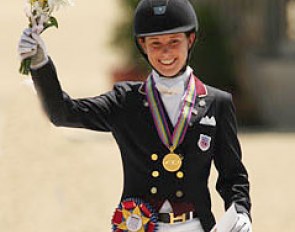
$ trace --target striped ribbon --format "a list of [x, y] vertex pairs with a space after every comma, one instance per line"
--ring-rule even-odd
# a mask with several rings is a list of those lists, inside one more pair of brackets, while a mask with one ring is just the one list
[[192, 109], [194, 108], [197, 91], [196, 90], [195, 78], [191, 75], [187, 89], [185, 93], [184, 101], [182, 107], [182, 109], [177, 122], [174, 129], [173, 134], [170, 131], [164, 112], [163, 106], [160, 101], [160, 97], [158, 92], [156, 89], [154, 80], [152, 74], [147, 80], [146, 84], [146, 88], [147, 98], [149, 104], [149, 108], [152, 114], [155, 125], [159, 136], [164, 145], [173, 153], [177, 146], [183, 142], [191, 117], [192, 113]]

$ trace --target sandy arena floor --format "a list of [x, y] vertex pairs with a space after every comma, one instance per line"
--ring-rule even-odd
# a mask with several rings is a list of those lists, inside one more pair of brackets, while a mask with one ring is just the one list
[[[19, 63], [16, 53], [16, 47], [21, 31], [26, 25], [26, 20], [22, 11], [22, 0], [15, 0], [5, 2], [5, 9], [0, 16], [0, 63], [1, 67], [0, 120], [0, 232], [110, 232], [110, 219], [119, 199], [122, 187], [122, 172], [118, 150], [114, 141], [108, 134], [90, 132], [83, 130], [65, 129], [52, 127], [45, 117], [27, 79], [22, 78], [17, 72]], [[61, 23], [58, 30], [52, 29], [44, 34], [48, 49], [57, 66], [63, 86], [72, 96], [79, 97], [96, 95], [110, 88], [109, 75], [121, 56], [108, 46], [108, 40], [114, 24], [121, 14], [115, 0], [100, 1], [78, 1], [75, 7], [61, 11], [56, 15]], [[269, 133], [242, 133], [240, 137], [244, 154], [244, 161], [249, 171], [252, 188], [254, 231], [283, 232], [295, 232], [295, 204], [293, 198], [295, 194], [294, 180], [295, 170], [293, 166], [295, 159], [295, 134]], [[210, 183], [212, 191], [213, 209], [218, 218], [223, 214], [222, 202], [214, 189], [216, 174], [214, 168]]]

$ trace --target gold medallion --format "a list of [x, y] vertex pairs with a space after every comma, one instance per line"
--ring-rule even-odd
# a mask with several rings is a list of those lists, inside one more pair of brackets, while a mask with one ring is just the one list
[[164, 158], [162, 163], [165, 170], [171, 172], [175, 172], [179, 170], [181, 168], [182, 164], [182, 160], [180, 156], [172, 152], [168, 154], [167, 154]]

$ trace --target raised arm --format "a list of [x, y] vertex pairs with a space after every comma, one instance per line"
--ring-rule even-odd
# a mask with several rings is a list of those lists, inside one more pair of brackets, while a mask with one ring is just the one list
[[23, 33], [19, 46], [19, 52], [21, 57], [26, 58], [32, 58], [31, 71], [32, 76], [38, 95], [40, 98], [44, 109], [52, 123], [57, 126], [84, 128], [102, 131], [110, 131], [112, 127], [112, 122], [117, 110], [119, 109], [123, 98], [124, 92], [121, 87], [116, 87], [111, 91], [107, 93], [93, 98], [73, 99], [63, 91], [57, 77], [57, 73], [53, 63], [47, 55], [44, 43], [40, 36], [32, 31], [31, 29], [26, 29]]

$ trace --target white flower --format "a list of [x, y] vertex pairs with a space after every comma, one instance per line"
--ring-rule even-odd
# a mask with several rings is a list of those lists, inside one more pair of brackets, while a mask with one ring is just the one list
[[58, 10], [61, 6], [72, 6], [74, 4], [73, 1], [74, 0], [48, 0], [48, 4], [50, 9], [54, 10]]
[[30, 2], [29, 2], [26, 0], [24, 8], [25, 13], [28, 18], [30, 18], [32, 15], [31, 6]]
[[25, 12], [27, 17], [32, 17], [33, 12], [34, 12], [34, 16], [38, 16], [46, 14], [48, 16], [50, 16], [53, 11], [57, 11], [61, 6], [72, 6], [73, 4], [73, 0], [25, 0]]
[[32, 25], [36, 27], [38, 25], [41, 27], [37, 29], [35, 28], [38, 32], [42, 31], [45, 25], [51, 17], [52, 12], [57, 10], [62, 6], [69, 6], [73, 5], [73, 0], [25, 0], [25, 6], [24, 10], [26, 14], [27, 17], [30, 18], [30, 23], [31, 21]]

